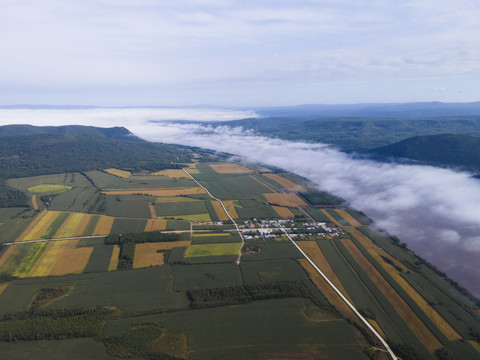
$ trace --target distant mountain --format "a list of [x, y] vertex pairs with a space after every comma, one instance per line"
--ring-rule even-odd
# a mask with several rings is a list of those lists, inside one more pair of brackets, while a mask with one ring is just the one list
[[456, 166], [474, 170], [480, 170], [480, 138], [468, 135], [442, 134], [444, 135], [422, 136], [416, 136], [390, 145], [379, 147], [368, 152], [378, 158], [384, 160], [388, 158], [405, 159], [414, 160], [425, 164], [441, 166]]
[[89, 135], [98, 136], [104, 138], [133, 141], [144, 141], [137, 137], [127, 129], [123, 127], [102, 128], [98, 127], [76, 125], [62, 126], [41, 126], [41, 127], [29, 125], [6, 125], [0, 127], [0, 137], [9, 136], [29, 135], [38, 134], [54, 134], [74, 136], [79, 135]]
[[458, 116], [476, 116], [480, 115], [480, 102], [460, 103], [424, 102], [417, 103], [397, 103], [375, 104], [339, 104], [331, 105], [319, 104], [279, 107], [261, 107], [254, 110], [262, 116], [270, 117], [283, 116], [290, 117], [292, 116], [304, 118], [327, 117], [372, 117], [377, 118], [381, 117], [386, 118], [418, 118]]

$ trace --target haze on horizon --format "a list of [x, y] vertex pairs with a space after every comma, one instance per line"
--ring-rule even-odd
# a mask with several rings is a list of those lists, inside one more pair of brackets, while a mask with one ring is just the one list
[[0, 32], [2, 40], [2, 55], [0, 59], [0, 105], [15, 104], [63, 104], [117, 106], [134, 105], [182, 105], [203, 104], [242, 106], [290, 105], [310, 103], [409, 102], [426, 101], [464, 102], [480, 100], [480, 22], [480, 3], [472, 0], [449, 1], [445, 0], [376, 1], [330, 0], [235, 1], [231, 0], [181, 0], [173, 2], [112, 0], [87, 0], [80, 2], [69, 0], [5, 1], [0, 4]]

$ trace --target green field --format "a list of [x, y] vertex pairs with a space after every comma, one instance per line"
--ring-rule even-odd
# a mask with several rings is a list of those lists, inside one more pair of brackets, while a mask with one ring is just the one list
[[38, 193], [40, 193], [59, 194], [71, 189], [73, 187], [65, 185], [45, 184], [41, 184], [43, 185], [38, 185], [30, 187], [27, 189], [29, 192]]
[[187, 249], [186, 253], [186, 257], [214, 256], [227, 255], [237, 255], [241, 244], [237, 242], [238, 243], [220, 243], [210, 244], [192, 245]]
[[207, 209], [205, 205], [204, 201], [197, 200], [199, 201], [176, 202], [158, 203], [153, 204], [158, 217], [175, 217], [181, 215], [192, 215], [197, 214], [208, 213]]
[[110, 216], [119, 217], [142, 218], [151, 218], [151, 214], [149, 208], [149, 204], [153, 202], [157, 198], [143, 195], [107, 195], [105, 203], [105, 214]]

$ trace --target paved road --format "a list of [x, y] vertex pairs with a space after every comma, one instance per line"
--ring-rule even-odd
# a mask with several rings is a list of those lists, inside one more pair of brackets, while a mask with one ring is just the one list
[[347, 305], [358, 317], [367, 327], [383, 345], [393, 360], [397, 360], [397, 358], [387, 343], [383, 338], [372, 326], [359, 312], [353, 305], [341, 292], [328, 278], [317, 266], [308, 256], [296, 243], [290, 236], [286, 230], [282, 227], [283, 231], [289, 239], [294, 245], [302, 254], [305, 258], [324, 279], [329, 285], [340, 297]]
[[237, 261], [236, 260], [237, 265], [239, 265], [242, 254], [242, 250], [245, 243], [243, 237], [237, 224], [230, 215], [223, 202], [219, 199], [215, 197], [209, 192], [207, 188], [202, 185], [184, 168], [184, 172], [196, 183], [205, 190], [210, 197], [215, 200], [219, 202], [227, 215], [234, 225], [240, 237], [242, 244], [239, 250]]

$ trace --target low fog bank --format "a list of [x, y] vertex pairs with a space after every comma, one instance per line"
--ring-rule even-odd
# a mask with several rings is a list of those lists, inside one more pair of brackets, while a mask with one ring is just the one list
[[480, 297], [480, 267], [476, 266], [480, 252], [480, 181], [471, 178], [469, 174], [425, 166], [384, 164], [369, 160], [359, 160], [326, 145], [286, 141], [257, 136], [252, 132], [241, 129], [221, 126], [213, 127], [200, 124], [180, 124], [157, 121], [162, 120], [214, 120], [223, 121], [251, 117], [255, 112], [217, 109], [166, 109], [101, 109], [67, 110], [0, 110], [0, 124], [28, 124], [40, 126], [53, 125], [86, 125], [106, 127], [123, 126], [146, 140], [197, 146], [238, 155], [255, 162], [259, 162], [285, 169], [305, 177], [318, 184], [319, 189], [333, 193], [349, 201], [351, 205], [369, 215], [379, 227], [398, 237], [421, 256], [429, 260], [476, 295]]
[[378, 226], [397, 236], [419, 255], [427, 259], [478, 296], [480, 295], [480, 269], [476, 265], [480, 251], [480, 181], [471, 178], [470, 174], [426, 166], [385, 164], [369, 160], [358, 160], [327, 145], [285, 141], [257, 136], [253, 133], [239, 128], [221, 127], [207, 127], [196, 124], [153, 124], [147, 128], [140, 126], [129, 127], [135, 134], [148, 140], [197, 146], [239, 155], [249, 160], [275, 166], [299, 174], [318, 184], [318, 188], [335, 194], [347, 200], [354, 207], [363, 211], [374, 220]]

